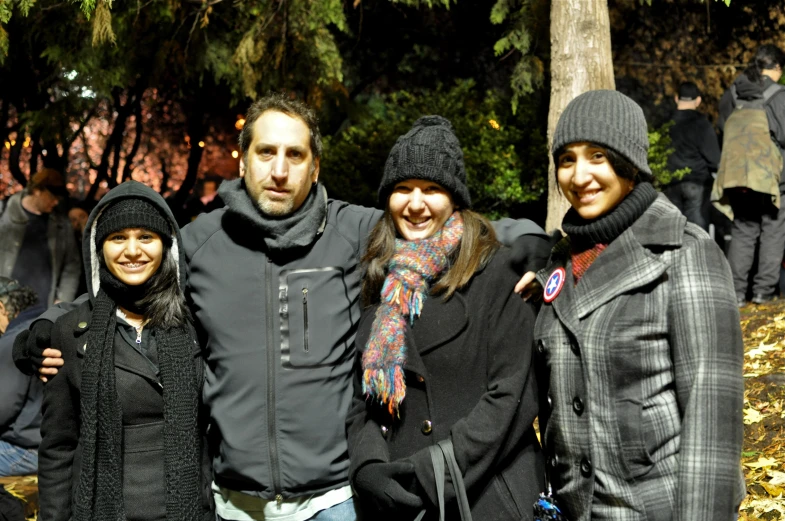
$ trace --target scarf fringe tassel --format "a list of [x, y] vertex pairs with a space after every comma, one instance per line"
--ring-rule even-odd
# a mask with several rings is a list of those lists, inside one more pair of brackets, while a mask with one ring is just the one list
[[365, 369], [363, 376], [363, 391], [367, 398], [377, 397], [379, 402], [386, 405], [390, 414], [399, 417], [399, 407], [405, 396], [405, 388], [403, 368], [397, 365], [389, 369]]

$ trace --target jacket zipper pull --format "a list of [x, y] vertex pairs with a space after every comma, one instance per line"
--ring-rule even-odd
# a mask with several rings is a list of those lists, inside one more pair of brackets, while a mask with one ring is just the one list
[[136, 328], [137, 336], [135, 342], [139, 345], [141, 345], [142, 341], [142, 332], [143, 326], [138, 327], [140, 328]]
[[303, 304], [304, 336], [304, 350], [307, 354], [309, 352], [308, 333], [308, 307], [307, 302], [308, 290], [306, 286], [302, 290], [302, 294], [303, 298], [302, 300]]
[[281, 494], [277, 494], [275, 497], [277, 508], [280, 509], [282, 505], [283, 499], [284, 499], [282, 495]]

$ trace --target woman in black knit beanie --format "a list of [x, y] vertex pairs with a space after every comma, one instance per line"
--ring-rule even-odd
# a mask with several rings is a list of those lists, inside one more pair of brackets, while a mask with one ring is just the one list
[[118, 186], [103, 198], [91, 214], [84, 232], [83, 253], [90, 300], [58, 319], [52, 333], [52, 347], [61, 351], [65, 366], [44, 388], [42, 439], [39, 456], [40, 517], [41, 521], [158, 521], [214, 520], [209, 493], [209, 464], [201, 442], [199, 418], [202, 362], [184, 295], [185, 263], [179, 248], [180, 238], [176, 222], [161, 196], [141, 183], [129, 182]]
[[544, 289], [544, 301], [535, 328], [539, 373], [547, 387], [541, 393], [540, 422], [552, 490], [568, 520], [734, 520], [745, 489], [740, 467], [743, 391], [742, 365], [743, 349], [738, 313], [729, 267], [718, 247], [702, 229], [690, 223], [668, 200], [653, 189], [647, 157], [647, 125], [640, 106], [615, 90], [586, 92], [573, 100], [563, 112], [554, 134], [553, 151], [559, 187], [571, 205], [562, 226], [566, 236], [553, 248], [549, 264], [537, 277]]

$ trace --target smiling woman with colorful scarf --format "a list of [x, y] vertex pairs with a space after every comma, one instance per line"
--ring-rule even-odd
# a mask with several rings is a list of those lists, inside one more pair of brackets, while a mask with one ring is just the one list
[[[511, 291], [518, 277], [509, 264], [509, 252], [499, 245], [489, 221], [471, 211], [462, 151], [450, 123], [440, 116], [428, 116], [419, 119], [408, 133], [398, 139], [389, 156], [379, 191], [380, 200], [386, 207], [385, 215], [372, 232], [364, 260], [366, 271], [362, 294], [365, 306], [356, 339], [358, 359], [355, 400], [347, 421], [352, 483], [369, 519], [412, 519], [424, 509], [426, 520], [438, 518], [438, 496], [431, 447], [445, 440], [451, 441], [474, 519], [493, 521], [531, 519], [532, 506], [543, 486], [543, 461], [532, 423], [537, 413], [536, 383], [531, 369], [534, 309]], [[447, 519], [457, 519], [456, 490], [448, 478], [444, 491]]]

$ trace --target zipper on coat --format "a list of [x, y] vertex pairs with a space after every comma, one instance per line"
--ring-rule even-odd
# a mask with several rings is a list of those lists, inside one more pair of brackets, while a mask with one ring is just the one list
[[280, 509], [283, 499], [281, 492], [280, 476], [277, 446], [275, 403], [275, 389], [276, 353], [273, 330], [274, 324], [275, 296], [272, 274], [272, 262], [268, 257], [266, 265], [267, 295], [267, 364], [268, 368], [267, 375], [267, 403], [268, 443], [270, 455], [271, 473], [276, 503]]
[[308, 339], [309, 335], [308, 318], [308, 310], [307, 299], [308, 291], [307, 287], [302, 289], [303, 301], [304, 330], [304, 350], [307, 354], [309, 351], [309, 346]]

